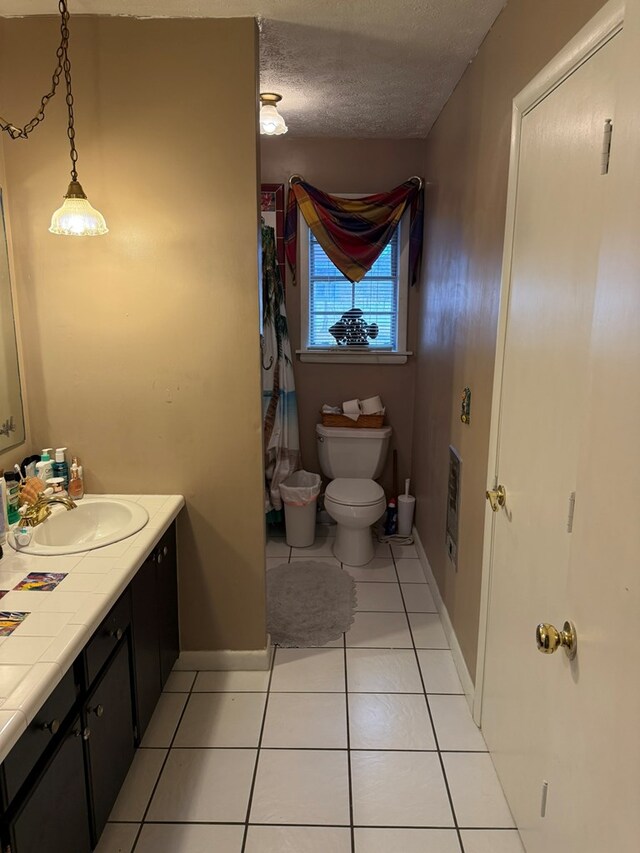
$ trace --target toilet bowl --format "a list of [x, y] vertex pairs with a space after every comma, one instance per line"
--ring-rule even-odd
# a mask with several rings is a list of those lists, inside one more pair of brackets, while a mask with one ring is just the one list
[[387, 453], [391, 435], [391, 427], [372, 429], [325, 427], [319, 424], [316, 428], [320, 466], [323, 473], [331, 479], [324, 496], [324, 505], [327, 512], [338, 523], [333, 552], [337, 559], [349, 565], [361, 566], [373, 559], [375, 551], [370, 527], [384, 514], [386, 503], [383, 489], [375, 480], [381, 473]]
[[337, 523], [336, 537], [333, 547], [334, 556], [343, 563], [355, 566], [366, 565], [374, 556], [374, 548], [370, 527], [385, 513], [386, 501], [382, 487], [371, 479], [337, 478], [330, 483], [326, 489], [324, 502], [325, 508], [329, 514]]

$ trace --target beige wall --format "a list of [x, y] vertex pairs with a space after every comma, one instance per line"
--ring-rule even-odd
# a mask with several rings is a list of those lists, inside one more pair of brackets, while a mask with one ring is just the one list
[[[261, 139], [261, 164], [262, 180], [267, 183], [284, 183], [287, 191], [289, 177], [295, 173], [301, 174], [311, 183], [330, 192], [368, 193], [390, 189], [415, 174], [420, 174], [424, 159], [424, 141], [417, 140], [343, 139], [306, 139], [287, 136]], [[394, 429], [392, 448], [398, 449], [398, 467], [401, 480], [410, 474], [411, 456], [415, 357], [410, 357], [406, 365], [362, 365], [301, 363], [296, 356], [294, 366], [299, 412], [303, 464], [308, 470], [319, 471], [314, 426], [319, 421], [318, 413], [323, 403], [338, 404], [348, 399], [380, 395], [387, 407], [387, 419]], [[299, 288], [292, 286], [290, 279], [287, 288], [287, 309], [293, 350], [300, 348], [300, 309]], [[408, 349], [415, 351], [415, 335], [418, 301], [418, 294], [415, 288], [410, 292]], [[392, 456], [390, 452], [382, 479], [385, 488], [392, 488]]]
[[[104, 213], [111, 231], [106, 237], [82, 240], [55, 237], [47, 232], [51, 211], [57, 206], [69, 180], [64, 97], [55, 98], [46, 119], [27, 143], [4, 143], [33, 441], [37, 447], [64, 444], [83, 459], [89, 491], [184, 494], [188, 503], [179, 525], [182, 644], [185, 650], [265, 647], [264, 538], [257, 269], [258, 243], [256, 100], [257, 31], [253, 20], [144, 20], [92, 17], [72, 20], [71, 53], [73, 63], [80, 179], [91, 201]], [[4, 21], [0, 58], [3, 113], [27, 119], [50, 78], [58, 35], [54, 17]]]
[[[427, 252], [419, 322], [419, 352], [415, 387], [414, 460], [417, 500], [417, 526], [472, 677], [476, 663], [490, 407], [505, 214], [512, 99], [602, 5], [602, 0], [512, 0], [497, 20], [429, 135], [426, 148], [426, 178], [432, 182], [427, 209]], [[462, 458], [462, 493], [458, 573], [448, 560], [444, 542], [449, 444], [455, 445]], [[459, 420], [461, 391], [467, 384], [472, 390], [472, 425], [464, 426]]]

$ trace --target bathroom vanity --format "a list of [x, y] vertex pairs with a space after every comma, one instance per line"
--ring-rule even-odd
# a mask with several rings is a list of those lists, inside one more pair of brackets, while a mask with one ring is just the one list
[[6, 550], [0, 566], [0, 589], [6, 589], [9, 582], [36, 572], [47, 574], [55, 588], [18, 590], [11, 586], [0, 602], [3, 613], [29, 612], [13, 635], [0, 639], [0, 829], [2, 853], [88, 853], [96, 846], [178, 653], [177, 568], [175, 519], [184, 502], [181, 496], [144, 496], [131, 498], [149, 511], [149, 522], [139, 533], [103, 548], [79, 554], [56, 557], [31, 556]]

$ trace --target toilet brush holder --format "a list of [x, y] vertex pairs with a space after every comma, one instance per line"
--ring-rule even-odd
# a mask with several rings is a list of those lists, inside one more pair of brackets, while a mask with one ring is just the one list
[[411, 495], [401, 494], [397, 500], [398, 526], [397, 532], [399, 536], [407, 537], [411, 535], [412, 531], [416, 497]]

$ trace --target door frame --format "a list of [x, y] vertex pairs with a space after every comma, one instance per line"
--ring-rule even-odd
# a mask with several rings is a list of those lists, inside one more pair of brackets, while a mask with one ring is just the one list
[[[502, 389], [509, 303], [519, 169], [521, 128], [523, 118], [607, 42], [624, 27], [625, 0], [610, 0], [602, 8], [528, 84], [513, 98], [505, 229], [491, 409], [487, 477], [487, 488], [493, 488], [497, 485]], [[488, 624], [493, 563], [493, 545], [495, 526], [495, 515], [487, 502], [485, 509], [480, 610], [473, 716], [477, 725], [481, 726]]]

